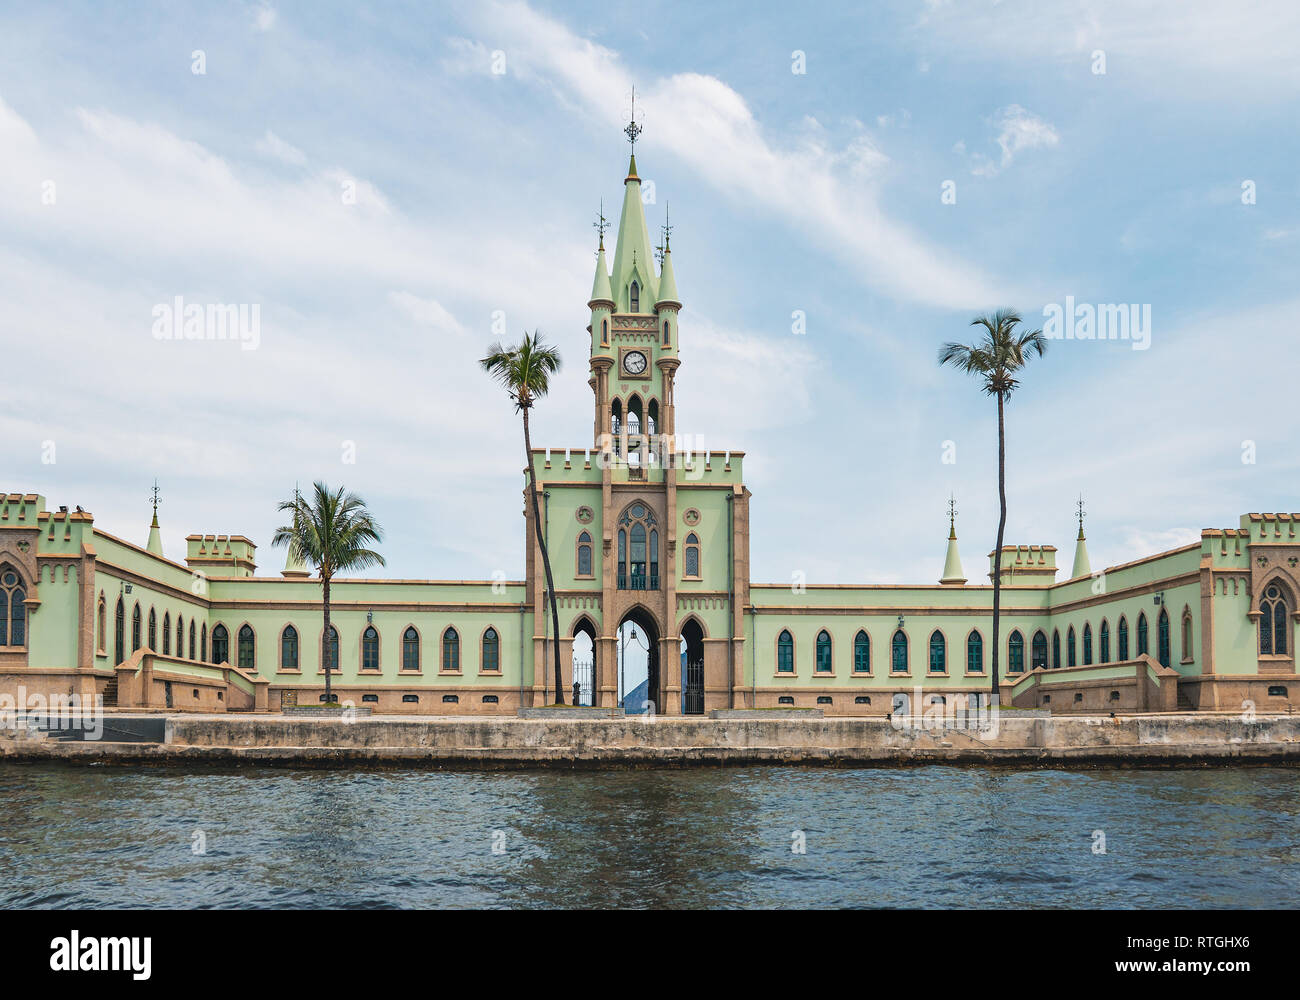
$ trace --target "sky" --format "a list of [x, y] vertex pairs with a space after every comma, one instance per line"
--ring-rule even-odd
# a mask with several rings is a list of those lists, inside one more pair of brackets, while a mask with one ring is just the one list
[[[599, 206], [616, 217], [629, 150], [623, 133], [633, 86], [643, 132], [636, 149], [652, 233], [670, 206], [681, 314], [678, 427], [716, 450], [744, 450], [754, 582], [935, 583], [942, 570], [951, 493], [967, 577], [983, 578], [997, 527], [996, 408], [970, 377], [935, 364], [941, 343], [974, 339], [973, 316], [1007, 306], [1038, 328], [1059, 308], [1128, 302], [1150, 312], [1140, 340], [1055, 339], [1029, 367], [1008, 409], [1008, 544], [1055, 544], [1068, 571], [1082, 494], [1094, 570], [1184, 544], [1251, 511], [1300, 510], [1295, 407], [1300, 258], [1300, 6], [1291, 1], [1089, 0], [893, 0], [872, 4], [384, 3], [0, 4], [0, 488], [90, 510], [99, 528], [144, 545], [156, 477], [166, 554], [182, 559], [187, 533], [245, 533], [258, 544], [260, 573], [278, 573], [284, 554], [269, 547], [279, 501], [316, 478], [360, 492], [384, 528], [388, 576], [477, 580], [523, 577], [522, 436], [516, 413], [475, 365], [493, 339], [538, 329], [559, 346], [566, 365], [532, 420], [535, 445], [585, 447], [592, 432], [586, 329]], [[177, 301], [258, 307], [256, 341], [164, 339], [158, 322]]]

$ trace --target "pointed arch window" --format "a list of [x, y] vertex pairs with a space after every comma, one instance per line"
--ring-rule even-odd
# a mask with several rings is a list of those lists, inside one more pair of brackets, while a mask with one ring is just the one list
[[1067, 631], [1066, 645], [1067, 667], [1074, 667], [1077, 665], [1076, 634], [1073, 626], [1070, 626]]
[[869, 673], [871, 668], [870, 661], [870, 640], [868, 634], [863, 630], [859, 630], [854, 640], [854, 664], [853, 669], [855, 673]]
[[662, 346], [666, 348], [671, 347], [670, 324], [669, 320], [665, 319], [663, 322], [663, 331]]
[[618, 588], [634, 590], [659, 590], [659, 562], [658, 555], [659, 541], [656, 518], [648, 506], [639, 501], [630, 505], [619, 518], [618, 553]]
[[894, 633], [891, 644], [891, 673], [906, 673], [908, 669], [908, 641], [905, 633], [900, 629]]
[[698, 579], [700, 575], [700, 546], [698, 536], [693, 532], [687, 535], [685, 546], [685, 564], [684, 575], [688, 578]]
[[777, 669], [779, 673], [794, 673], [793, 639], [789, 630], [783, 630], [778, 637], [777, 648]]
[[379, 635], [373, 625], [368, 625], [362, 635], [362, 649], [361, 670], [376, 671], [380, 670], [379, 647]]
[[1061, 665], [1061, 645], [1059, 629], [1054, 629], [1052, 640], [1052, 669], [1060, 669]]
[[170, 612], [164, 613], [162, 637], [162, 654], [169, 657], [171, 646], [171, 621]]
[[609, 347], [609, 319], [602, 319], [601, 344], [602, 347]]
[[1092, 631], [1089, 623], [1085, 623], [1082, 638], [1082, 658], [1083, 665], [1091, 665], [1093, 661]]
[[296, 628], [291, 624], [286, 626], [281, 635], [280, 662], [279, 670], [284, 671], [295, 671], [299, 669], [299, 638]]
[[1110, 662], [1110, 633], [1108, 621], [1103, 620], [1100, 627], [1099, 634], [1099, 662], [1103, 664]]
[[816, 651], [815, 668], [817, 673], [829, 673], [833, 671], [832, 656], [832, 643], [828, 632], [824, 629], [819, 632], [816, 642]]
[[577, 552], [577, 565], [576, 576], [581, 577], [592, 577], [593, 570], [592, 540], [589, 532], [583, 530], [578, 537]]
[[499, 636], [494, 627], [490, 627], [483, 633], [481, 656], [481, 673], [500, 673]]
[[[192, 618], [189, 628], [189, 647], [190, 659], [196, 659], [195, 653], [196, 645], [195, 641], [196, 635], [196, 628], [194, 620]], [[205, 641], [204, 655], [197, 658], [201, 660], [206, 659], [206, 641]]]
[[630, 285], [629, 292], [630, 312], [635, 313], [639, 312], [639, 299], [640, 291], [638, 282], [634, 279]]
[[157, 619], [155, 609], [151, 608], [148, 619], [148, 639], [147, 648], [151, 651], [157, 651]]
[[26, 597], [22, 579], [14, 567], [6, 564], [0, 571], [0, 646], [22, 647], [26, 645]]
[[202, 627], [201, 638], [201, 653], [200, 660], [206, 662], [208, 658], [208, 636], [206, 623], [204, 623]]
[[1034, 634], [1031, 645], [1031, 669], [1046, 669], [1048, 665], [1048, 652], [1046, 635], [1039, 629]]
[[402, 670], [415, 672], [421, 670], [420, 657], [420, 637], [418, 631], [412, 626], [408, 626], [403, 635]]
[[246, 623], [240, 627], [237, 637], [237, 664], [239, 668], [250, 671], [255, 670], [255, 636], [254, 631], [250, 625]]
[[1008, 673], [1024, 673], [1024, 644], [1023, 637], [1019, 630], [1013, 630], [1008, 640]]
[[1162, 606], [1158, 619], [1158, 639], [1157, 658], [1159, 663], [1165, 667], [1171, 667], [1171, 650], [1170, 621], [1166, 609]]
[[460, 650], [458, 633], [454, 627], [448, 627], [443, 635], [442, 644], [442, 673], [460, 673]]
[[229, 658], [228, 644], [229, 640], [227, 628], [223, 624], [219, 624], [212, 629], [212, 662], [217, 663], [228, 662]]
[[1117, 628], [1117, 657], [1120, 662], [1128, 661], [1129, 657], [1129, 629], [1126, 617], [1121, 615]]
[[178, 614], [176, 625], [176, 657], [184, 659], [184, 624], [183, 617]]
[[125, 645], [125, 610], [123, 600], [120, 596], [116, 605], [115, 616], [114, 655], [114, 663], [119, 664], [124, 662], [126, 656]]
[[1191, 662], [1194, 658], [1193, 635], [1193, 622], [1191, 612], [1185, 609], [1182, 618], [1182, 653], [1181, 658], [1183, 662]]
[[142, 637], [142, 615], [140, 606], [137, 602], [133, 608], [132, 621], [132, 653], [140, 649]]
[[1266, 655], [1285, 655], [1289, 652], [1287, 617], [1289, 608], [1286, 596], [1280, 586], [1274, 584], [1266, 587], [1260, 603], [1259, 633], [1260, 637], [1260, 653]]
[[981, 633], [977, 630], [972, 630], [968, 635], [966, 647], [967, 655], [967, 672], [973, 674], [982, 674], [984, 670], [983, 657], [983, 642]]
[[1148, 634], [1148, 625], [1145, 613], [1140, 613], [1137, 624], [1137, 629], [1136, 650], [1138, 657], [1149, 653]]
[[322, 661], [326, 671], [334, 673], [340, 672], [339, 661], [339, 634], [337, 628], [331, 623], [323, 638]]
[[932, 632], [929, 642], [929, 673], [946, 673], [946, 643], [943, 634], [937, 629]]

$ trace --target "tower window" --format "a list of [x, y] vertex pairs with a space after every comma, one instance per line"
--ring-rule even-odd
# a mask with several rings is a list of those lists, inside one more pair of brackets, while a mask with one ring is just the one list
[[591, 577], [593, 573], [592, 544], [590, 534], [585, 530], [580, 533], [577, 548], [577, 577]]
[[635, 280], [631, 283], [629, 292], [630, 304], [630, 311], [634, 313], [639, 311], [639, 285]]
[[0, 646], [24, 646], [26, 642], [26, 616], [25, 593], [21, 579], [12, 567], [6, 566], [0, 574]]
[[694, 532], [687, 535], [685, 546], [685, 566], [684, 575], [688, 578], [700, 578], [700, 549], [698, 537]]
[[666, 319], [663, 323], [663, 338], [662, 345], [666, 348], [671, 346], [670, 327], [670, 322]]
[[658, 533], [656, 529], [657, 522], [653, 513], [644, 503], [636, 502], [629, 506], [619, 518], [618, 547], [618, 590], [659, 590]]
[[607, 318], [602, 321], [601, 346], [604, 347], [609, 347], [609, 322]]
[[1267, 586], [1260, 604], [1260, 653], [1267, 655], [1285, 655], [1288, 651], [1288, 629], [1286, 621], [1288, 609], [1286, 599], [1280, 587], [1276, 585]]

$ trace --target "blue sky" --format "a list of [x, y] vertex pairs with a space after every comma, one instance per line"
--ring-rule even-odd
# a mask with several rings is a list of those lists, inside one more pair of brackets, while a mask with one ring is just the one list
[[[263, 572], [277, 572], [284, 557], [268, 547], [278, 499], [316, 477], [361, 491], [386, 527], [390, 575], [449, 579], [523, 575], [519, 423], [503, 397], [475, 368], [499, 311], [510, 335], [540, 327], [569, 362], [534, 423], [537, 444], [585, 446], [591, 431], [585, 330], [599, 199], [616, 212], [628, 147], [621, 132], [633, 84], [644, 116], [637, 165], [656, 190], [647, 218], [655, 230], [669, 202], [682, 320], [677, 426], [716, 447], [746, 450], [755, 581], [932, 583], [942, 571], [948, 492], [956, 493], [966, 575], [985, 573], [997, 521], [994, 408], [968, 379], [934, 364], [942, 341], [969, 339], [971, 315], [1005, 304], [1038, 326], [1049, 302], [1150, 304], [1150, 349], [1119, 341], [1055, 341], [1009, 408], [1009, 543], [1057, 544], [1068, 570], [1076, 496], [1086, 495], [1093, 567], [1127, 561], [1232, 524], [1242, 512], [1298, 509], [1294, 348], [1300, 264], [1299, 9], [1293, 2], [897, 2], [867, 6], [639, 4], [169, 4], [110, 11], [95, 3], [0, 8], [0, 328], [5, 358], [0, 415], [0, 487], [88, 508], [102, 528], [143, 544], [153, 477], [160, 479], [165, 547], [179, 558], [187, 532], [241, 532], [257, 541]], [[156, 340], [151, 310], [174, 300], [260, 305], [260, 345]], [[791, 333], [793, 312], [806, 314], [807, 334]]]

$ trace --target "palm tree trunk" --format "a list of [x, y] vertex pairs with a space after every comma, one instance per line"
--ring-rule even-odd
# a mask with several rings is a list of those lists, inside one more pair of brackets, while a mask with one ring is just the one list
[[1000, 644], [999, 635], [1000, 613], [1001, 561], [1007, 510], [1005, 483], [1005, 440], [1004, 397], [1000, 391], [998, 397], [998, 476], [1000, 513], [995, 550], [993, 581], [993, 615], [992, 634], [993, 638], [992, 661], [992, 694], [996, 697], [999, 691], [999, 654]]
[[531, 442], [528, 407], [524, 407], [522, 411], [526, 452], [526, 465], [529, 481], [529, 492], [532, 499], [534, 528], [543, 563], [547, 588], [550, 599], [552, 623], [554, 635], [554, 677], [556, 693], [556, 704], [565, 705], [561, 668], [559, 620], [551, 566], [542, 526], [540, 507], [538, 499], [535, 472], [531, 457]]
[[322, 581], [323, 591], [323, 604], [324, 630], [322, 634], [322, 655], [325, 672], [325, 700], [326, 704], [332, 703], [331, 668], [329, 657], [329, 636], [331, 619], [330, 612], [330, 582], [329, 577], [324, 577]]

